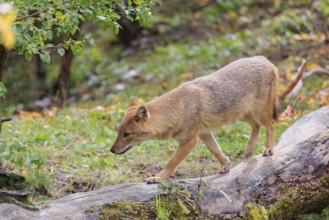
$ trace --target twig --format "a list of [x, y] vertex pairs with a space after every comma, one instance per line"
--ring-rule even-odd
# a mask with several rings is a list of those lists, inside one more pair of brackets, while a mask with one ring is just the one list
[[5, 121], [6, 122], [13, 120], [11, 118], [7, 118], [1, 119], [0, 117], [0, 132], [1, 134], [2, 125]]
[[282, 100], [292, 91], [302, 77], [304, 72], [306, 68], [306, 61], [304, 58], [300, 67], [299, 67], [296, 75], [298, 76], [293, 80], [285, 91], [280, 95], [279, 94], [279, 99]]
[[[42, 10], [35, 12], [29, 15], [27, 15], [23, 17], [16, 19], [15, 22], [21, 21], [26, 19], [28, 18], [32, 18], [30, 17], [36, 18], [40, 13], [48, 11], [50, 8], [49, 6], [48, 8], [46, 8]], [[70, 1], [68, 0], [63, 2], [65, 3], [64, 4], [68, 3]], [[56, 9], [58, 9], [58, 6], [56, 6]]]
[[49, 10], [49, 8], [46, 8], [40, 11], [38, 11], [29, 15], [25, 16], [21, 18], [16, 19], [15, 23], [16, 22], [21, 21], [31, 17], [35, 17], [40, 14], [40, 13], [45, 12]]
[[302, 88], [303, 86], [303, 81], [309, 78], [314, 75], [323, 76], [329, 76], [329, 71], [321, 67], [317, 67], [317, 68], [312, 69], [304, 73], [302, 77], [298, 82], [291, 92], [287, 95], [287, 98], [292, 98], [296, 97]]
[[202, 194], [202, 188], [201, 190], [202, 184], [203, 183], [205, 182], [202, 179], [204, 175], [204, 171], [208, 163], [208, 162], [207, 160], [202, 168], [199, 181], [197, 191], [196, 205], [195, 209], [196, 207], [196, 210], [200, 210], [198, 209], [199, 205], [199, 201]]
[[72, 143], [71, 143], [67, 145], [63, 148], [62, 152], [63, 151], [67, 151], [69, 147], [70, 147], [74, 144]]
[[318, 68], [315, 68], [305, 73], [302, 78], [303, 80], [308, 78], [315, 74], [320, 75], [318, 76], [327, 75], [329, 76], [329, 71], [321, 67], [316, 67]]
[[224, 195], [227, 200], [228, 200], [231, 205], [233, 204], [233, 203], [232, 199], [222, 190], [223, 189], [217, 188], [220, 192], [220, 193]]

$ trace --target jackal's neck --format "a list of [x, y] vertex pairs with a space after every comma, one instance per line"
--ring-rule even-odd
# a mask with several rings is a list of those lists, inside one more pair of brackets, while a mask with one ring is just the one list
[[182, 115], [182, 104], [180, 100], [177, 96], [175, 91], [173, 90], [151, 101], [146, 104], [146, 108], [148, 109], [150, 117], [149, 119], [150, 125], [153, 130], [154, 137], [158, 139], [168, 138], [172, 137], [176, 133], [180, 126], [179, 125], [181, 121]]

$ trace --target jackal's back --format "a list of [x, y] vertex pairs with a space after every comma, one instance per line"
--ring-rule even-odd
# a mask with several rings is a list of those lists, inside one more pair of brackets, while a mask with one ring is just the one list
[[199, 95], [190, 97], [191, 99], [198, 98], [193, 102], [198, 102], [200, 114], [203, 126], [208, 127], [217, 127], [226, 124], [230, 124], [237, 120], [247, 121], [254, 120], [259, 123], [266, 125], [269, 119], [273, 119], [274, 111], [276, 103], [276, 90], [278, 82], [278, 72], [275, 66], [263, 56], [257, 56], [256, 57], [244, 58], [231, 63], [215, 72], [207, 76], [201, 77], [189, 82], [184, 85], [190, 89], [198, 91]]

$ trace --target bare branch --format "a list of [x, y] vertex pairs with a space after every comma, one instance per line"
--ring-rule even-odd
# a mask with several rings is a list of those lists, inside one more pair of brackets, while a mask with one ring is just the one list
[[303, 59], [302, 63], [298, 69], [296, 76], [297, 74], [297, 76], [290, 84], [286, 90], [281, 94], [279, 95], [279, 99], [281, 100], [285, 98], [294, 88], [301, 79], [306, 68], [306, 61], [307, 60]]
[[1, 134], [2, 124], [5, 122], [11, 121], [11, 118], [7, 118], [1, 119], [0, 117], [0, 132]]
[[321, 67], [317, 67], [317, 68], [312, 69], [306, 72], [302, 75], [302, 77], [297, 83], [293, 89], [289, 93], [286, 97], [288, 98], [292, 98], [296, 97], [303, 87], [303, 81], [309, 78], [314, 75], [323, 76], [329, 76], [329, 71]]
[[44, 9], [40, 11], [38, 11], [29, 15], [16, 19], [15, 23], [16, 22], [21, 21], [26, 19], [29, 18], [33, 17], [33, 18], [37, 17], [40, 13], [45, 12], [49, 10], [49, 8], [45, 8], [47, 9]]
[[315, 74], [320, 75], [318, 76], [327, 75], [329, 76], [329, 71], [321, 67], [316, 67], [318, 68], [315, 68], [305, 73], [302, 78], [303, 80], [308, 78]]

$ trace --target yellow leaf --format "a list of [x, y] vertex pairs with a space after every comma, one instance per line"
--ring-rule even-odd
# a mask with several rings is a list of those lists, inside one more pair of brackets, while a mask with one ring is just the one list
[[67, 120], [71, 120], [72, 119], [70, 115], [66, 115], [63, 117]]
[[306, 70], [309, 70], [319, 67], [319, 65], [315, 63], [308, 63], [306, 66]]
[[180, 79], [184, 81], [189, 80], [191, 80], [193, 77], [193, 73], [189, 72], [188, 72], [181, 74], [179, 77]]
[[327, 88], [329, 86], [329, 82], [328, 81], [324, 81], [323, 83], [322, 81], [321, 88]]
[[286, 78], [290, 80], [294, 78], [293, 77], [295, 76], [295, 74], [291, 72], [287, 72], [289, 73], [286, 73]]
[[42, 117], [40, 113], [36, 112], [23, 111], [19, 111], [17, 115], [16, 116], [17, 118], [24, 119], [35, 119], [40, 118]]
[[233, 11], [229, 11], [228, 16], [230, 20], [235, 20], [237, 17], [238, 16], [237, 13]]
[[295, 40], [304, 41], [310, 41], [311, 39], [311, 38], [307, 33], [303, 33], [299, 35], [295, 34], [294, 36]]
[[202, 13], [198, 11], [199, 12], [194, 13], [194, 18], [196, 19], [200, 19], [202, 17]]
[[327, 93], [325, 94], [320, 96], [320, 104], [323, 106], [329, 105], [329, 93]]
[[14, 46], [15, 42], [15, 33], [12, 28], [12, 25], [16, 18], [16, 11], [12, 5], [8, 3], [2, 3], [4, 4], [0, 4], [0, 35], [2, 39], [3, 43], [3, 45], [6, 49], [8, 51]]

